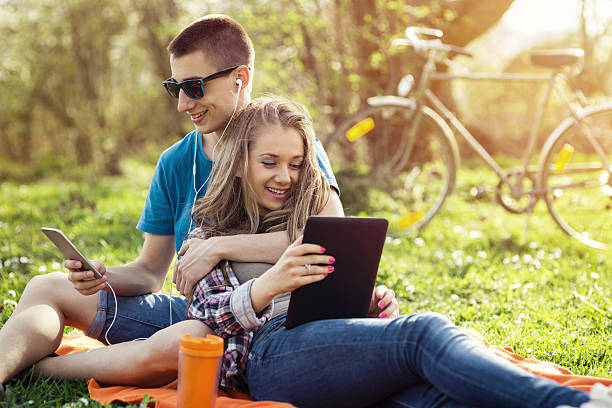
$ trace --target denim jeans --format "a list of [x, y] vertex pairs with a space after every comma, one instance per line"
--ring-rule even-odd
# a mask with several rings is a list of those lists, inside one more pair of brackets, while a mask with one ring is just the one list
[[[159, 294], [151, 294], [129, 297], [117, 296], [117, 305], [112, 294], [105, 291], [98, 291], [98, 308], [96, 316], [86, 335], [96, 339], [106, 344], [105, 334], [108, 328], [113, 323], [108, 336], [109, 342], [113, 344], [149, 337], [159, 330], [169, 326], [171, 322], [175, 323], [185, 320], [186, 316], [187, 301], [182, 297]], [[116, 320], [112, 323], [115, 311], [115, 306], [117, 306]], [[172, 310], [172, 320], [170, 316], [170, 310]]]
[[248, 357], [247, 374], [250, 391], [255, 400], [272, 400], [289, 402], [299, 407], [362, 407], [366, 406], [387, 407], [555, 407], [562, 404], [577, 406], [590, 399], [586, 393], [559, 385], [551, 380], [535, 376], [494, 354], [483, 345], [460, 330], [445, 317], [436, 313], [420, 313], [393, 319], [340, 319], [311, 322], [289, 330], [284, 327], [284, 315], [272, 320], [256, 333]]

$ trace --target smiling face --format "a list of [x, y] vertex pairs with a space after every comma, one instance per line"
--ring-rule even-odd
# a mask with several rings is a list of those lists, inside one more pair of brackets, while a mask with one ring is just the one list
[[276, 125], [267, 125], [260, 127], [254, 136], [254, 141], [248, 153], [248, 165], [246, 173], [253, 194], [262, 215], [281, 208], [284, 202], [291, 194], [298, 180], [304, 156], [304, 145], [301, 134], [293, 128]]
[[[187, 113], [195, 127], [200, 133], [204, 134], [222, 131], [232, 114], [238, 93], [235, 74], [232, 72], [227, 75], [208, 81], [204, 84], [204, 96], [199, 99], [192, 99], [181, 89], [176, 110], [182, 113]], [[171, 55], [170, 62], [172, 77], [176, 82], [181, 82], [187, 79], [202, 78], [227, 67], [217, 67], [208, 60], [201, 50], [178, 57]], [[248, 97], [241, 91], [238, 103], [238, 110], [248, 102]]]

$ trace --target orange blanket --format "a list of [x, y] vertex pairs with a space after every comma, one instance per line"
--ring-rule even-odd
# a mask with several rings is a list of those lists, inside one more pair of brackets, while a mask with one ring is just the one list
[[[565, 368], [559, 365], [525, 358], [517, 354], [509, 347], [492, 346], [481, 336], [474, 332], [468, 333], [476, 338], [496, 354], [526, 370], [540, 376], [552, 379], [560, 384], [584, 391], [589, 392], [592, 386], [598, 382], [608, 386], [612, 385], [612, 379], [575, 375]], [[103, 404], [108, 404], [114, 401], [122, 401], [126, 403], [139, 403], [146, 393], [157, 401], [155, 408], [177, 408], [177, 390], [175, 381], [163, 387], [147, 389], [143, 388], [123, 386], [102, 387], [92, 379], [87, 383], [91, 398]], [[280, 408], [289, 408], [294, 406], [289, 404], [276, 402], [253, 402], [248, 395], [232, 391], [230, 395], [220, 390], [216, 404], [217, 408], [257, 408], [261, 407]], [[56, 353], [61, 355], [88, 350], [102, 346], [102, 344], [85, 336], [81, 333], [76, 332], [64, 337]]]

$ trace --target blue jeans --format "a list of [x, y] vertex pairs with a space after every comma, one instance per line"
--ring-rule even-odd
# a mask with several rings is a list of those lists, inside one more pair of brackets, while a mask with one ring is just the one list
[[590, 399], [586, 393], [559, 385], [551, 380], [535, 376], [494, 354], [483, 345], [460, 330], [445, 317], [436, 313], [420, 313], [393, 319], [343, 319], [316, 321], [288, 330], [284, 327], [284, 316], [276, 317], [256, 333], [248, 357], [247, 374], [250, 391], [255, 400], [272, 400], [289, 402], [299, 407], [361, 407], [365, 406], [388, 407], [555, 407], [562, 404], [577, 406]]
[[[156, 332], [170, 325], [170, 322], [175, 323], [185, 320], [187, 304], [186, 300], [182, 297], [159, 294], [149, 294], [130, 297], [117, 296], [117, 316], [108, 334], [109, 344], [114, 344], [137, 339], [148, 338]], [[105, 334], [113, 319], [116, 305], [112, 294], [105, 291], [98, 291], [98, 309], [94, 321], [85, 334], [90, 337], [96, 339], [106, 344]], [[170, 301], [172, 305], [172, 319], [170, 319]]]

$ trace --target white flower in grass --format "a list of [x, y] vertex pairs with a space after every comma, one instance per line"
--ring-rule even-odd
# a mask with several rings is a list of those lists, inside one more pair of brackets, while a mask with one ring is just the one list
[[19, 262], [22, 263], [30, 263], [33, 261], [28, 258], [24, 256], [22, 256], [19, 258]]
[[463, 250], [456, 250], [458, 251], [454, 251], [451, 255], [452, 258], [455, 259], [461, 258], [463, 256], [464, 252]]
[[412, 284], [410, 284], [405, 287], [405, 290], [408, 295], [412, 295], [415, 291], [415, 286]]
[[468, 256], [465, 257], [466, 264], [467, 263], [472, 263], [473, 261], [473, 257], [468, 255]]
[[425, 244], [425, 240], [423, 238], [419, 237], [418, 237], [414, 239], [414, 244], [418, 246], [423, 246]]
[[487, 257], [487, 253], [484, 251], [481, 250], [477, 252], [477, 256], [483, 259], [486, 259]]
[[538, 247], [538, 243], [534, 241], [533, 241], [529, 243], [529, 247], [532, 249], [536, 249]]
[[61, 268], [61, 264], [57, 262], [53, 262], [52, 265], [52, 269], [54, 270], [59, 269]]
[[440, 259], [440, 260], [444, 258], [444, 254], [443, 251], [439, 250], [437, 250], [434, 252], [434, 256], [438, 259]]
[[11, 279], [15, 278], [15, 274], [12, 272], [11, 271], [8, 275], [9, 278]]
[[17, 305], [17, 302], [13, 300], [9, 299], [5, 299], [3, 302], [4, 305], [8, 305], [13, 307], [14, 309]]
[[9, 290], [8, 291], [8, 295], [12, 297], [16, 297], [17, 296], [15, 291], [11, 289]]
[[524, 313], [520, 313], [518, 317], [515, 321], [517, 324], [521, 324], [523, 321], [524, 320], [528, 318], [528, 317], [529, 316]]
[[600, 275], [598, 273], [594, 272], [593, 272], [590, 274], [591, 278], [595, 279], [599, 279]]
[[450, 301], [453, 302], [457, 302], [459, 300], [459, 296], [456, 294], [452, 294], [449, 298]]
[[472, 239], [477, 239], [482, 237], [483, 235], [484, 234], [480, 231], [470, 231], [469, 236]]
[[463, 235], [465, 232], [465, 228], [459, 225], [457, 225], [453, 227], [453, 231], [454, 233]]
[[43, 273], [47, 271], [47, 267], [46, 265], [42, 265], [38, 268], [38, 272], [39, 272]]

